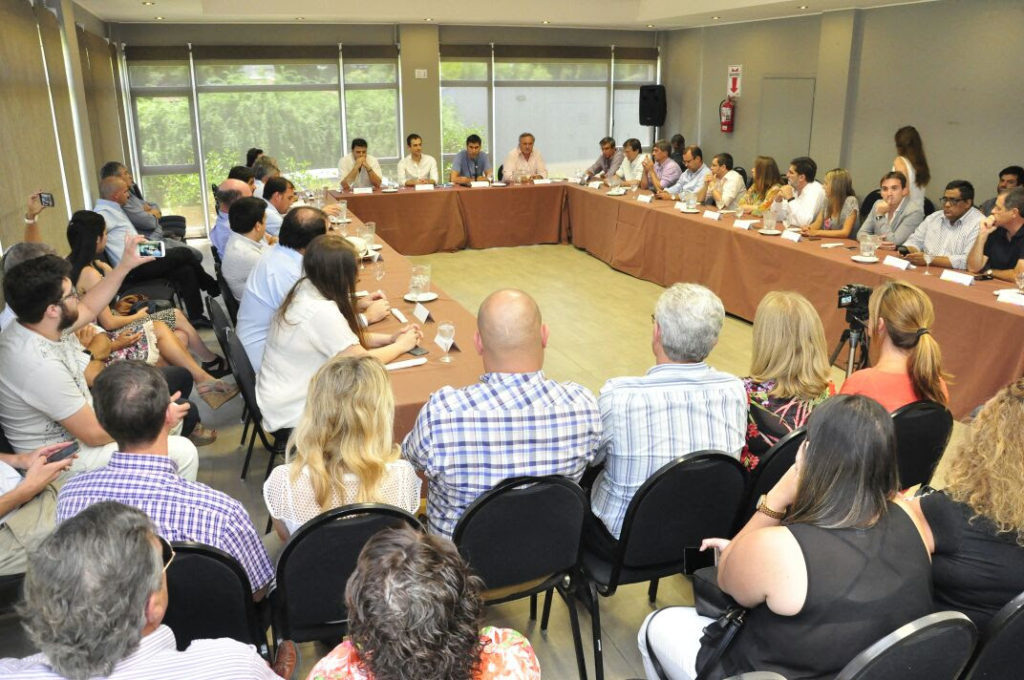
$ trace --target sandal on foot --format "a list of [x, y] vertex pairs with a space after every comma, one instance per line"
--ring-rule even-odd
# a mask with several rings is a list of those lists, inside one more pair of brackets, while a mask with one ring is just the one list
[[217, 430], [206, 427], [199, 422], [187, 437], [192, 443], [199, 447], [211, 444], [216, 440], [218, 435]]
[[196, 384], [196, 388], [200, 397], [213, 409], [217, 409], [239, 393], [239, 388], [235, 385], [219, 379]]
[[202, 362], [201, 365], [204, 370], [215, 378], [221, 378], [230, 374], [231, 370], [224, 358], [216, 355], [213, 360], [206, 362]]

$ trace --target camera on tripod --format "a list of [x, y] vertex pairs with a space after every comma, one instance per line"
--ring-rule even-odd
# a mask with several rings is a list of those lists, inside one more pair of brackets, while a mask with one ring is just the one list
[[868, 307], [873, 288], [864, 285], [851, 283], [840, 288], [837, 293], [838, 308], [846, 310], [846, 320], [848, 327], [843, 333], [829, 360], [830, 365], [834, 364], [844, 345], [849, 344], [849, 351], [846, 364], [846, 373], [848, 377], [854, 370], [867, 367], [869, 363], [869, 340], [866, 326], [869, 315]]
[[846, 309], [846, 322], [851, 325], [856, 324], [862, 329], [869, 315], [868, 306], [872, 288], [861, 284], [850, 283], [837, 290], [837, 306], [841, 309]]

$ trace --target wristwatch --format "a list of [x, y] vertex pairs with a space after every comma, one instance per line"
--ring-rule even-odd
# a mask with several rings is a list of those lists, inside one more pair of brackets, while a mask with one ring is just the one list
[[761, 513], [773, 519], [780, 520], [784, 519], [788, 513], [784, 511], [781, 512], [771, 509], [767, 504], [767, 494], [762, 494], [756, 507], [756, 511]]

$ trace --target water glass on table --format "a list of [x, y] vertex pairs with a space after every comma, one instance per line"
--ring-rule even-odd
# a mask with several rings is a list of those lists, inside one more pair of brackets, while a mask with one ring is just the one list
[[444, 355], [438, 360], [443, 363], [450, 363], [453, 361], [449, 353], [450, 349], [454, 342], [455, 332], [455, 326], [453, 322], [449, 321], [441, 321], [438, 325], [435, 341], [437, 345], [443, 349]]
[[430, 290], [431, 265], [413, 265], [411, 268], [411, 274], [409, 292], [410, 298], [416, 301], [421, 301]]

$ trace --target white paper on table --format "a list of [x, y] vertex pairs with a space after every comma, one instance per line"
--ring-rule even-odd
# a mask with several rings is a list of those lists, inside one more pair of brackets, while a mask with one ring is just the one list
[[552, 179], [548, 178], [533, 179], [533, 184], [538, 185], [552, 184]]
[[781, 235], [781, 238], [785, 240], [789, 240], [795, 243], [801, 241], [801, 233], [798, 231], [784, 230]]
[[602, 181], [591, 181], [593, 182], [589, 182], [587, 186], [592, 189], [599, 189], [602, 187], [603, 183]]
[[721, 220], [721, 215], [719, 212], [710, 210], [705, 210], [702, 216], [707, 219], [716, 220]]
[[427, 358], [422, 356], [415, 358], [393, 362], [385, 365], [385, 368], [390, 371], [398, 370], [418, 366], [427, 363]]
[[373, 194], [373, 187], [358, 187], [357, 188], [353, 188], [352, 193], [355, 194]]
[[734, 220], [733, 227], [748, 230], [755, 226], [760, 220], [740, 219]]
[[653, 194], [637, 194], [637, 201], [644, 203], [651, 203], [653, 199]]
[[1020, 306], [1024, 306], [1024, 295], [1014, 290], [1003, 290], [998, 293], [997, 298], [997, 302], [1009, 303]]
[[941, 280], [951, 281], [963, 285], [968, 286], [973, 285], [974, 281], [973, 275], [967, 273], [959, 272], [949, 269], [944, 269], [940, 277]]
[[841, 247], [845, 245], [841, 242], [830, 242], [828, 243], [824, 243], [819, 247], [826, 249]]
[[392, 308], [391, 313], [399, 322], [404, 324], [408, 322], [407, 318], [405, 316], [401, 311], [396, 308]]
[[423, 191], [434, 190], [435, 186], [434, 184], [415, 184], [415, 191]]
[[430, 311], [421, 303], [417, 302], [413, 309], [413, 316], [417, 318], [420, 322], [425, 324], [431, 317]]
[[910, 261], [902, 258], [891, 255], [887, 255], [882, 262], [883, 265], [897, 268], [903, 270], [907, 270], [911, 264]]
[[484, 179], [479, 181], [471, 181], [469, 185], [472, 188], [482, 188], [489, 187], [490, 183]]
[[369, 292], [365, 290], [359, 290], [354, 293], [354, 296], [358, 298], [368, 296]]

